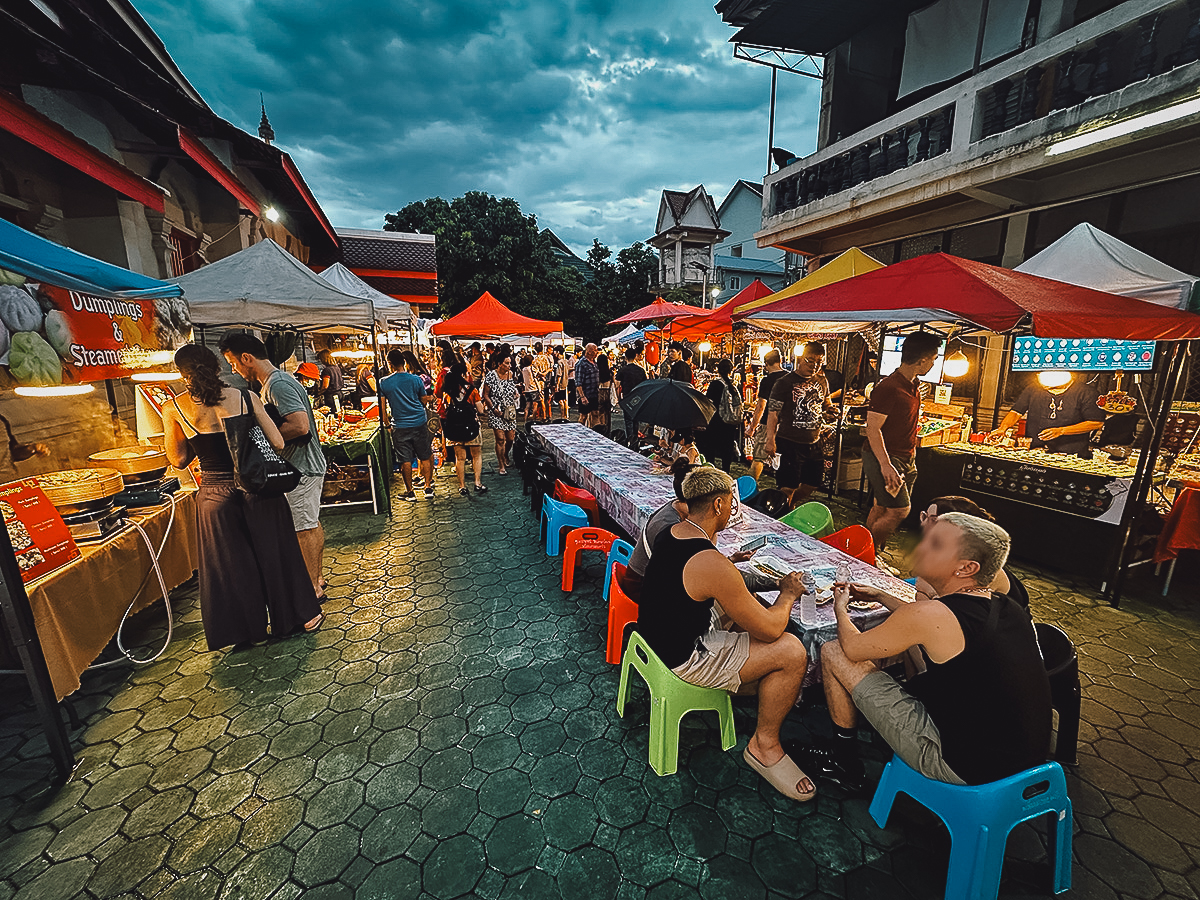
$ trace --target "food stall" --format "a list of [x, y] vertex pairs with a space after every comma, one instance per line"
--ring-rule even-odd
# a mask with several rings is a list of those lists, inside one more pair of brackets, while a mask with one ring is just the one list
[[[267, 329], [283, 325], [305, 333], [358, 333], [370, 336], [371, 358], [378, 363], [377, 329], [386, 329], [390, 316], [397, 324], [412, 312], [409, 305], [380, 294], [385, 299], [372, 298], [369, 285], [356, 290], [340, 272], [328, 273], [340, 286], [314, 273], [273, 241], [267, 240], [174, 280], [184, 288], [192, 317], [201, 330], [239, 326]], [[373, 514], [390, 514], [391, 450], [380, 415], [360, 417], [356, 411], [341, 411], [337, 416], [318, 418], [318, 438], [331, 465], [323, 495], [328, 501], [324, 506], [354, 508], [368, 504]]]
[[[0, 492], [0, 589], [2, 673], [26, 676], [60, 776], [67, 777], [74, 762], [57, 703], [80, 686], [80, 676], [116, 636], [121, 662], [148, 663], [165, 649], [129, 651], [120, 640], [123, 622], [193, 576], [197, 561], [194, 492], [188, 473], [170, 471], [161, 444], [139, 442], [108, 406], [114, 395], [114, 380], [132, 377], [152, 380], [171, 377], [162, 370], [176, 347], [190, 339], [191, 326], [180, 288], [79, 254], [0, 219], [0, 384], [8, 404], [34, 405], [76, 422], [75, 432], [53, 446], [38, 444], [28, 458], [37, 474], [20, 478], [11, 459]], [[97, 384], [107, 391], [109, 402], [96, 398]], [[96, 406], [106, 413], [88, 419]]]
[[[1030, 461], [1000, 460], [997, 452], [973, 442], [929, 449], [925, 452], [945, 456], [960, 470], [955, 480], [944, 479], [943, 484], [966, 490], [972, 485], [991, 490], [986, 503], [1014, 536], [1014, 547], [1029, 546], [1030, 496], [1047, 496], [1048, 484], [1061, 502], [1069, 493], [1079, 512], [1086, 509], [1078, 497], [1091, 497], [1088, 518], [1116, 518], [1101, 542], [1091, 546], [1088, 573], [1095, 573], [1097, 557], [1107, 563], [1103, 586], [1109, 600], [1116, 603], [1130, 556], [1131, 537], [1152, 483], [1167, 422], [1183, 368], [1186, 342], [1200, 338], [1200, 316], [1179, 309], [936, 253], [885, 267], [753, 310], [745, 319], [788, 323], [796, 330], [847, 331], [900, 326], [935, 329], [951, 339], [990, 333], [1010, 335], [1009, 361], [1016, 336], [1073, 342], [1110, 340], [1156, 342], [1145, 394], [1146, 427], [1136, 436], [1133, 451], [1114, 476], [1106, 464], [1093, 462], [1093, 471], [1077, 471], [1073, 463], [1059, 473], [1048, 471], [1063, 462], [1041, 452], [1037, 472], [1019, 469]], [[915, 502], [939, 480], [938, 466], [925, 461]], [[1060, 548], [1064, 538], [1063, 522], [1047, 527], [1041, 547]], [[1014, 485], [1019, 506], [1002, 515], [1003, 505]], [[1101, 492], [1111, 497], [1097, 508], [1095, 496]], [[1071, 361], [1068, 349], [1064, 367], [1078, 366]], [[1041, 369], [1051, 368], [1043, 357], [1037, 364]], [[1084, 518], [1078, 515], [1070, 521], [1074, 528]], [[982, 479], [964, 484], [962, 477]], [[1018, 448], [1003, 453], [1028, 452]]]

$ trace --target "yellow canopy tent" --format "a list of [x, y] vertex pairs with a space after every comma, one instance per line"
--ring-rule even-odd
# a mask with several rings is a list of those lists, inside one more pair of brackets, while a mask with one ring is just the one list
[[[796, 295], [884, 267], [881, 263], [857, 248], [851, 248], [810, 274], [789, 286], [772, 294], [740, 305], [733, 312], [734, 322], [741, 321], [756, 311], [779, 301]], [[805, 330], [813, 330], [812, 323], [800, 323], [783, 320], [777, 323], [769, 318], [755, 318], [750, 324], [766, 330], [796, 331], [798, 324], [804, 325]]]

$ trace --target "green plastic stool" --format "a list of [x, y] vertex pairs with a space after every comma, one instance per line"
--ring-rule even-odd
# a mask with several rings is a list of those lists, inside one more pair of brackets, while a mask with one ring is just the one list
[[679, 678], [666, 667], [637, 632], [633, 630], [623, 657], [617, 701], [617, 711], [622, 717], [628, 692], [629, 670], [635, 668], [647, 684], [651, 697], [649, 748], [649, 764], [659, 776], [675, 774], [677, 768], [680, 721], [689, 711], [714, 710], [719, 713], [723, 751], [731, 749], [736, 742], [732, 705], [729, 692], [692, 685]]
[[810, 501], [784, 515], [780, 521], [810, 536], [822, 538], [834, 533], [835, 529], [831, 512], [825, 504], [815, 501]]

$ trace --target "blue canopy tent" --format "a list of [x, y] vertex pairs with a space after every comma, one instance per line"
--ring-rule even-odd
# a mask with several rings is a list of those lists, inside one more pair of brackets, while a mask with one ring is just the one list
[[0, 267], [31, 279], [109, 299], [158, 299], [182, 296], [182, 289], [178, 286], [101, 261], [43, 238], [0, 218]]

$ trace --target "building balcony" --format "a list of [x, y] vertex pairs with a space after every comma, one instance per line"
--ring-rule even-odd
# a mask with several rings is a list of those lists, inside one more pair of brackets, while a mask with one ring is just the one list
[[[1188, 142], [1200, 140], [1200, 115], [1194, 114], [1064, 153], [1050, 148], [1067, 137], [1194, 98], [1200, 86], [1200, 3], [1195, 0], [1146, 0], [1126, 3], [1013, 56], [868, 128], [793, 162], [766, 178], [762, 230], [755, 234], [760, 246], [775, 245], [808, 254], [821, 254], [980, 219], [999, 210], [1037, 206], [1195, 168], [1196, 147]], [[1140, 154], [1137, 166], [1128, 165], [1132, 154]]]

